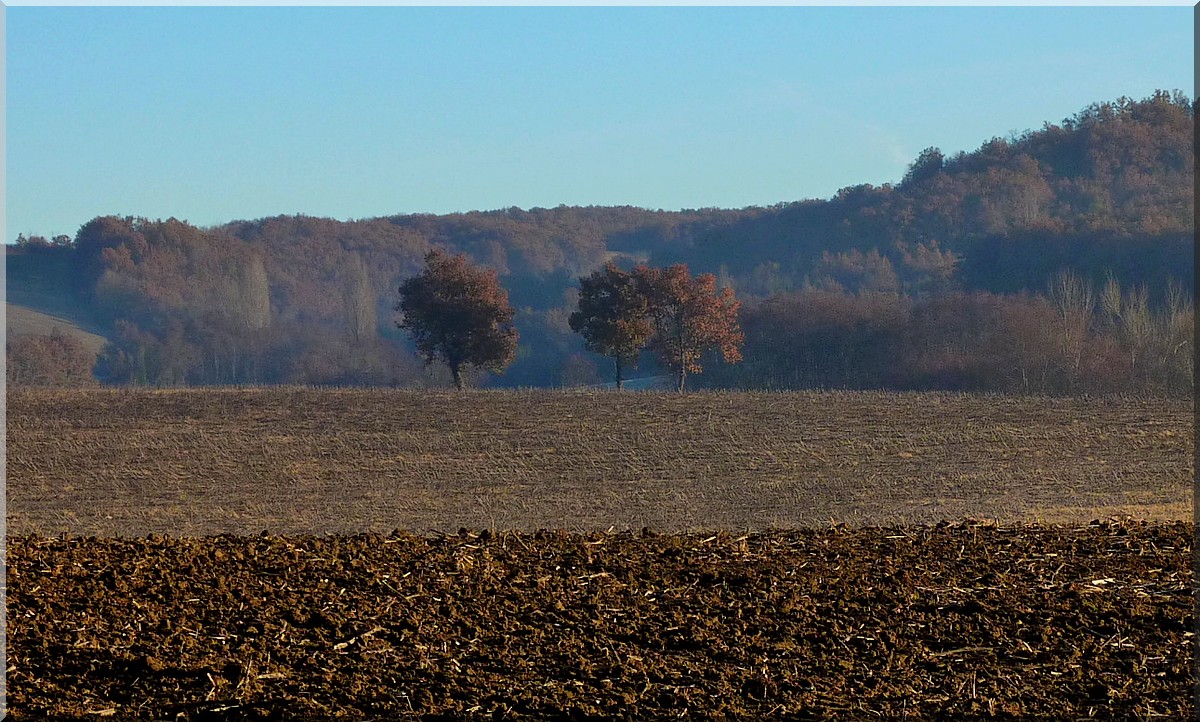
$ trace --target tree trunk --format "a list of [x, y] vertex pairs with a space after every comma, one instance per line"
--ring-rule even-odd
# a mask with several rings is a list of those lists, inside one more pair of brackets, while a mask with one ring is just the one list
[[685, 391], [685, 383], [687, 370], [686, 357], [682, 339], [681, 337], [679, 340], [678, 377], [678, 384], [677, 391], [681, 393]]
[[450, 369], [452, 374], [454, 385], [457, 390], [461, 391], [464, 387], [460, 364], [456, 363], [450, 363]]
[[620, 391], [623, 387], [623, 365], [621, 356], [617, 355], [615, 358], [616, 382], [616, 388]]

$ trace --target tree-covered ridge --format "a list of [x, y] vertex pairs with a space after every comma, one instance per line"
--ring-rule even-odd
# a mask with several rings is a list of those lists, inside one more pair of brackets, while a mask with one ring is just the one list
[[[828, 200], [806, 200], [764, 208], [664, 211], [627, 207], [569, 207], [495, 210], [443, 215], [407, 215], [348, 221], [285, 215], [201, 229], [181, 221], [100, 216], [84, 225], [74, 239], [19, 238], [20, 252], [70, 267], [70, 283], [114, 340], [97, 371], [106, 381], [168, 384], [270, 382], [421, 385], [445, 382], [424, 372], [394, 321], [398, 287], [419, 272], [430, 249], [459, 253], [494, 270], [510, 297], [522, 342], [500, 384], [543, 385], [599, 380], [595, 368], [605, 360], [588, 352], [567, 321], [575, 307], [580, 278], [612, 261], [622, 268], [687, 263], [695, 272], [716, 274], [718, 286], [732, 286], [747, 305], [747, 359], [742, 376], [708, 375], [711, 382], [747, 384], [764, 319], [776, 318], [775, 307], [854, 317], [877, 328], [916, 309], [929, 338], [928, 324], [963, 322], [934, 303], [950, 294], [1002, 294], [965, 308], [988, 309], [1044, 295], [1059, 271], [1072, 270], [1098, 290], [1110, 275], [1127, 291], [1146, 285], [1152, 307], [1161, 307], [1169, 279], [1193, 288], [1194, 103], [1183, 94], [1159, 92], [1148, 98], [1095, 104], [1066, 120], [947, 157], [934, 147], [922, 152], [899, 183], [847, 187]], [[910, 362], [911, 375], [843, 371], [826, 382], [902, 386], [939, 385], [931, 366]], [[800, 383], [821, 383], [822, 374], [781, 374]], [[896, 301], [854, 300], [865, 295], [883, 295]], [[768, 304], [772, 298], [792, 298], [786, 306]], [[813, 343], [836, 343], [818, 334]]]
[[[800, 201], [702, 238], [687, 255], [693, 264], [713, 272], [722, 268], [742, 284], [739, 290], [764, 295], [801, 286], [825, 254], [880, 251], [892, 266], [902, 265], [904, 250], [934, 243], [963, 257], [961, 277], [964, 288], [1008, 292], [1043, 289], [1049, 275], [1062, 266], [1077, 266], [1100, 281], [1107, 270], [1129, 274], [1128, 281], [1161, 284], [1168, 274], [1192, 280], [1191, 237], [1194, 232], [1194, 103], [1183, 94], [1159, 92], [1147, 99], [1094, 104], [1072, 117], [1013, 138], [992, 138], [974, 152], [945, 157], [936, 147], [923, 150], [899, 185], [845, 187], [830, 200]], [[1147, 263], [1138, 259], [1148, 248], [1158, 256]], [[1002, 268], [996, 268], [996, 259], [1013, 259]]]

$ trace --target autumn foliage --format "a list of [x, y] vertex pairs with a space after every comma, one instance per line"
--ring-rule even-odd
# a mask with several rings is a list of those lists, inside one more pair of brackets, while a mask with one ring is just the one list
[[[449, 383], [449, 370], [423, 371], [411, 337], [391, 322], [399, 284], [421, 272], [433, 247], [493, 271], [508, 297], [523, 349], [489, 386], [531, 387], [595, 384], [595, 353], [614, 359], [620, 379], [634, 363], [663, 367], [693, 385], [732, 388], [939, 388], [1050, 393], [1119, 392], [1192, 394], [1191, 300], [1194, 284], [1194, 103], [1184, 95], [1158, 92], [1149, 98], [1096, 104], [1054, 125], [985, 142], [975, 151], [950, 154], [927, 148], [900, 182], [846, 187], [832, 197], [737, 209], [650, 210], [631, 207], [512, 208], [441, 215], [415, 214], [346, 221], [300, 215], [236, 221], [202, 229], [181, 220], [107, 216], [88, 221], [73, 238], [25, 236], [6, 249], [9, 302], [70, 312], [110, 341], [94, 371], [101, 383], [159, 385], [296, 384], [424, 387]], [[658, 270], [667, 302], [651, 313], [648, 288], [640, 288], [632, 309], [602, 286], [637, 281], [636, 264], [659, 270], [686, 263], [691, 273], [716, 275], [715, 286], [700, 292]], [[1067, 271], [1093, 290], [1090, 306], [1065, 308], [1050, 283]], [[738, 365], [710, 363], [735, 334], [733, 318], [746, 335]], [[684, 324], [669, 310], [706, 304], [711, 307]], [[706, 326], [718, 321], [730, 331], [706, 342]], [[610, 273], [608, 260], [627, 270]]]
[[6, 342], [6, 382], [14, 386], [86, 387], [98, 385], [92, 371], [96, 355], [87, 350], [81, 342], [55, 329], [51, 334], [26, 336], [10, 339]]
[[648, 300], [651, 319], [655, 329], [650, 341], [650, 346], [661, 362], [676, 377], [678, 391], [684, 391], [687, 374], [700, 374], [703, 370], [701, 361], [704, 351], [715, 348], [720, 351], [726, 363], [736, 363], [742, 359], [740, 347], [745, 338], [738, 324], [739, 303], [729, 287], [717, 292], [716, 279], [712, 274], [691, 275], [686, 265], [676, 264], [663, 269], [640, 266], [634, 272]]
[[500, 372], [513, 361], [519, 334], [512, 324], [514, 312], [509, 303], [507, 293], [499, 284], [495, 271], [471, 266], [462, 254], [451, 256], [436, 250], [426, 255], [426, 267], [423, 272], [405, 281], [399, 288], [400, 302], [395, 308], [403, 315], [396, 325], [408, 331], [427, 365], [440, 360], [449, 368], [456, 388], [463, 389], [463, 372], [468, 366]]
[[687, 375], [703, 372], [702, 357], [707, 350], [718, 348], [727, 364], [741, 361], [740, 345], [745, 340], [737, 321], [740, 305], [730, 288], [716, 290], [716, 278], [711, 274], [691, 275], [686, 265], [676, 264], [666, 268], [639, 266], [630, 274], [609, 263], [605, 269], [580, 280], [579, 308], [570, 318], [571, 328], [584, 335], [588, 349], [616, 358], [617, 387], [621, 388], [623, 362], [636, 359], [642, 348], [648, 345], [663, 366], [675, 377], [677, 390], [684, 391]]
[[584, 337], [586, 349], [614, 359], [617, 389], [622, 388], [625, 366], [635, 366], [641, 349], [646, 345], [654, 330], [649, 314], [649, 300], [643, 290], [638, 277], [619, 268], [610, 261], [605, 268], [581, 279], [578, 308], [569, 318], [570, 328]]

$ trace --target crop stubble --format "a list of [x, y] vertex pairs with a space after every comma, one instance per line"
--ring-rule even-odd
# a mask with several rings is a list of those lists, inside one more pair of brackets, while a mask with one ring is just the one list
[[[427, 393], [286, 389], [17, 391], [8, 395], [9, 704], [15, 719], [300, 719], [624, 718], [801, 719], [838, 717], [1155, 719], [1191, 717], [1191, 403], [1122, 399], [1062, 400], [927, 394], [840, 393], [756, 394]], [[619, 531], [649, 526], [661, 530], [749, 530], [660, 535]], [[968, 515], [1001, 520], [995, 523], [918, 524]], [[1085, 524], [1116, 512], [1153, 521]], [[1078, 523], [1074, 526], [1028, 526], [1030, 520]], [[463, 526], [484, 532], [428, 533]]]
[[837, 392], [656, 394], [555, 392], [426, 392], [276, 388], [272, 389], [10, 391], [7, 400], [8, 525], [11, 533], [110, 535], [256, 533], [287, 534], [451, 530], [461, 527], [509, 530], [563, 529], [754, 530], [846, 523], [857, 526], [931, 523], [970, 516], [1009, 522], [1085, 523], [1090, 519], [1125, 515], [1154, 520], [1191, 520], [1194, 436], [1191, 401], [1019, 398], [998, 396]]

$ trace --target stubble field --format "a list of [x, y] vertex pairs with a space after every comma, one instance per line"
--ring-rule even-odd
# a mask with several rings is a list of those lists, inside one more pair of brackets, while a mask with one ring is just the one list
[[304, 534], [476, 529], [589, 531], [651, 528], [658, 531], [757, 530], [846, 523], [853, 526], [933, 523], [971, 516], [1007, 522], [1081, 523], [1111, 516], [1175, 521], [1191, 518], [1194, 434], [1191, 401], [1039, 399], [994, 396], [828, 392], [776, 394], [708, 393], [686, 395], [549, 392], [442, 393], [296, 389], [138, 391], [10, 391], [7, 400], [8, 532], [13, 533], [112, 535], [249, 533]]
[[926, 394], [752, 394], [424, 393], [274, 389], [270, 390], [9, 392], [7, 403], [9, 709], [14, 719], [205, 720], [683, 718], [710, 719], [1184, 719], [1193, 717], [1192, 403], [1125, 399], [1061, 400]]

